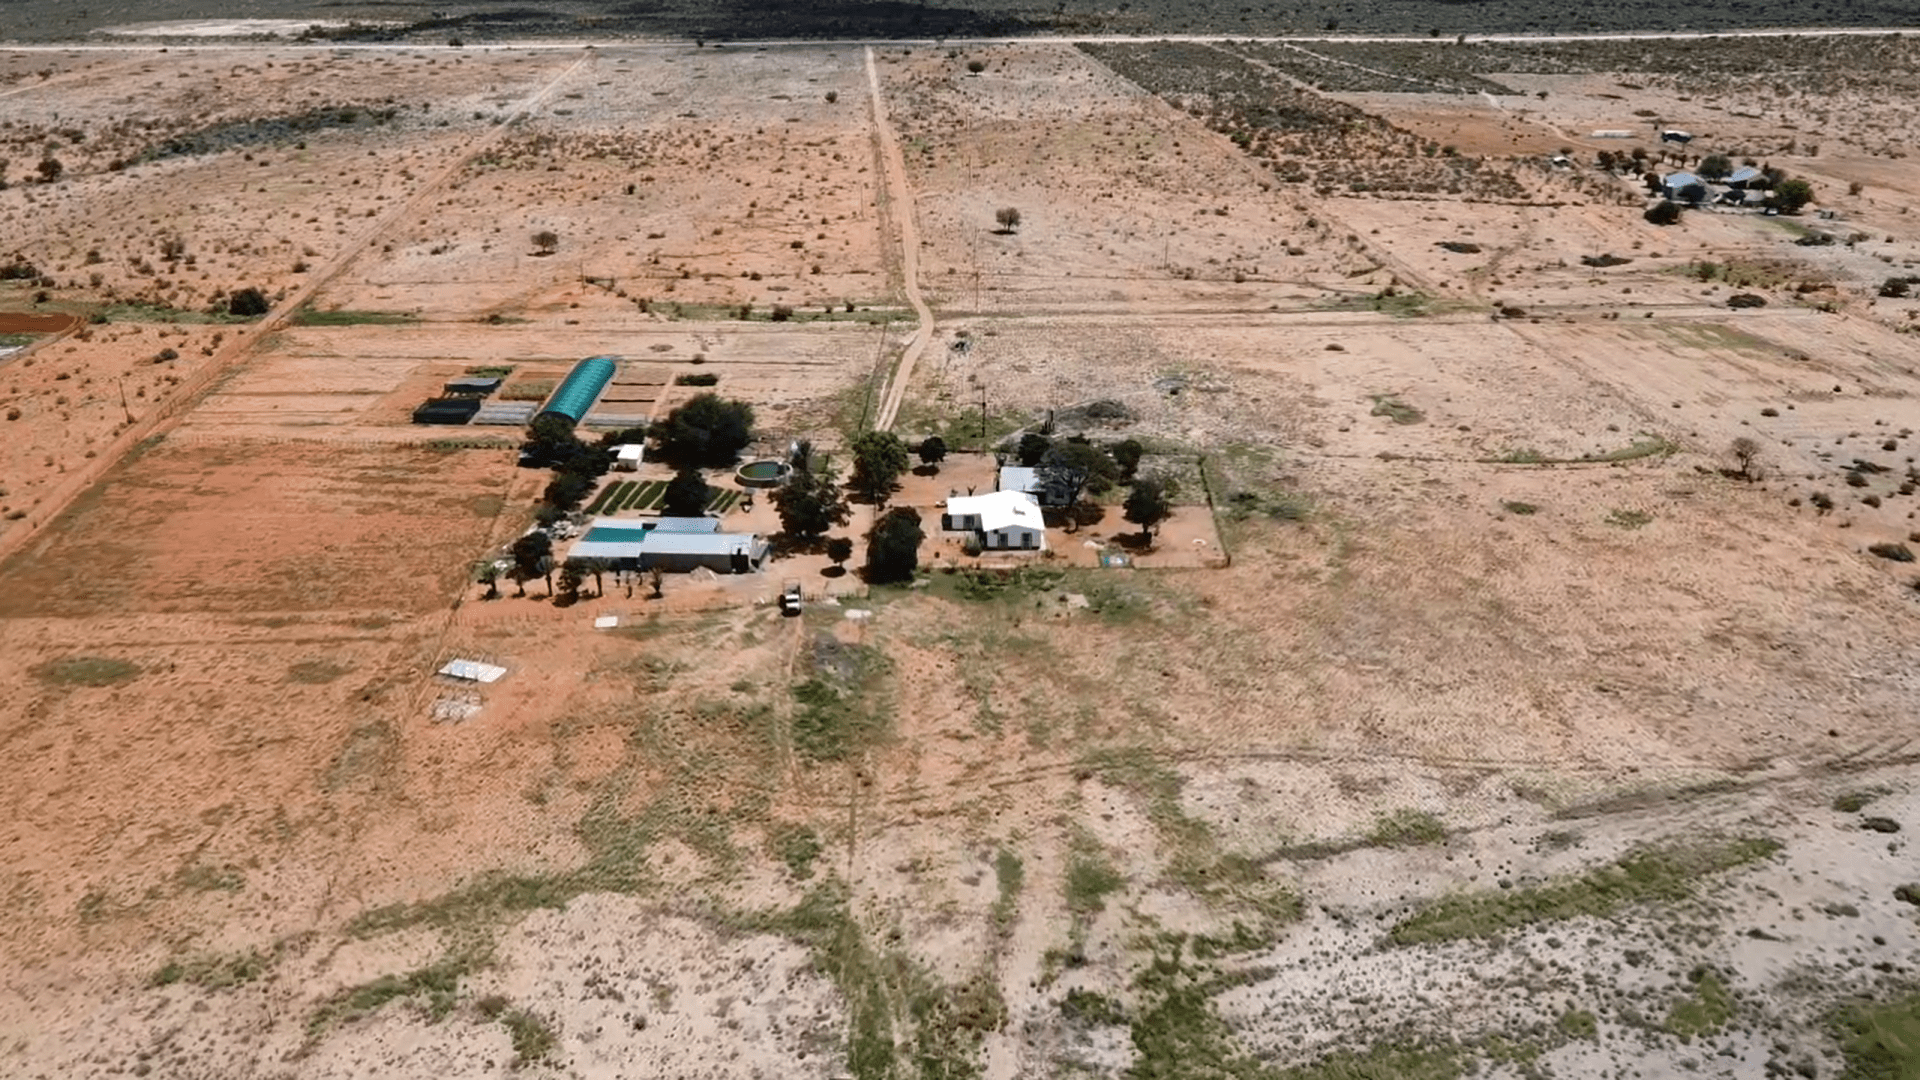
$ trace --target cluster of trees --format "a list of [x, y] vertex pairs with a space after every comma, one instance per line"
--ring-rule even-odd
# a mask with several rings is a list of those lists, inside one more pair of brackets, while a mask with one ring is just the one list
[[1023, 435], [1014, 453], [1022, 465], [1036, 469], [1050, 504], [1073, 507], [1085, 493], [1098, 497], [1134, 480], [1145, 450], [1137, 440], [1128, 439], [1105, 445], [1096, 445], [1080, 435], [1056, 441], [1043, 434], [1030, 432]]
[[806, 543], [816, 540], [836, 525], [844, 525], [849, 519], [849, 510], [836, 473], [827, 459], [814, 453], [810, 444], [803, 441], [792, 456], [791, 470], [786, 481], [772, 492], [770, 497], [780, 518], [783, 533], [793, 541]]
[[753, 436], [754, 415], [751, 407], [742, 401], [723, 399], [711, 391], [694, 395], [672, 411], [651, 429], [657, 459], [669, 462], [680, 468], [725, 467], [733, 465], [741, 452], [750, 444]]
[[607, 434], [598, 445], [590, 445], [579, 438], [572, 422], [565, 417], [549, 413], [535, 418], [520, 449], [524, 465], [553, 468], [555, 475], [543, 491], [541, 507], [536, 511], [536, 519], [543, 525], [551, 524], [577, 508], [612, 465], [613, 446], [640, 433], [632, 430]]

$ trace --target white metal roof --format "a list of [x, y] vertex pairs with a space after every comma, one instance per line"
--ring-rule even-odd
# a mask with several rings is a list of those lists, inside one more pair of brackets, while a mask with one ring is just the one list
[[947, 514], [957, 516], [978, 517], [982, 531], [996, 531], [1010, 527], [1044, 531], [1044, 518], [1038, 504], [1031, 495], [1024, 492], [1003, 490], [985, 495], [948, 498]]
[[505, 668], [469, 660], [453, 659], [436, 673], [468, 681], [492, 684], [506, 674]]
[[644, 444], [621, 444], [616, 447], [616, 460], [639, 462], [643, 460]]
[[1016, 466], [1006, 466], [999, 469], [997, 489], [1002, 492], [1010, 491], [1030, 493], [1036, 493], [1041, 486], [1037, 469], [1028, 467]]

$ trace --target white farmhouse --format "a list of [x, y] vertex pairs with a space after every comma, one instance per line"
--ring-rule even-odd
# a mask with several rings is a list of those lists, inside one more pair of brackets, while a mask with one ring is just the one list
[[981, 496], [956, 496], [948, 499], [942, 521], [943, 530], [976, 533], [982, 548], [990, 550], [1041, 550], [1045, 548], [1045, 524], [1040, 506], [1031, 494], [1019, 491], [998, 491]]

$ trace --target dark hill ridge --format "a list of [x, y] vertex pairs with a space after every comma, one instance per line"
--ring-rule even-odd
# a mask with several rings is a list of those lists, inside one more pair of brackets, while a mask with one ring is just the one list
[[770, 38], [922, 38], [1042, 34], [1268, 34], [1341, 32], [1407, 34], [1717, 31], [1766, 28], [1881, 27], [1892, 29], [1920, 25], [1920, 10], [1913, 0], [1718, 0], [1693, 4], [1632, 0], [1603, 4], [1570, 4], [1554, 0], [1376, 0], [1244, 4], [1239, 0], [1059, 0], [982, 0], [948, 4], [893, 0], [561, 0], [547, 3], [423, 3], [406, 0], [155, 0], [136, 3], [77, 0], [0, 0], [0, 41], [76, 40], [109, 25], [179, 19], [242, 18], [361, 20], [402, 23], [398, 29], [358, 32], [355, 37], [428, 43], [457, 38], [472, 44], [508, 38], [668, 36], [716, 40]]

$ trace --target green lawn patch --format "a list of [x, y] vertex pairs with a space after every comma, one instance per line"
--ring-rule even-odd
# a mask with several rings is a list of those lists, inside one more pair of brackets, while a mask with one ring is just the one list
[[211, 990], [228, 989], [257, 980], [270, 970], [273, 960], [267, 955], [252, 950], [230, 955], [207, 954], [171, 961], [161, 967], [149, 980], [149, 986], [159, 987], [183, 983]]
[[1409, 808], [1397, 810], [1379, 818], [1367, 839], [1372, 845], [1386, 847], [1406, 847], [1444, 843], [1448, 832], [1439, 818], [1428, 812]]
[[1735, 1006], [1723, 980], [1711, 969], [1697, 968], [1689, 975], [1693, 986], [1689, 994], [1672, 1006], [1664, 1026], [1670, 1033], [1685, 1039], [1713, 1034], [1724, 1028], [1734, 1015]]
[[1369, 415], [1388, 417], [1394, 423], [1400, 425], [1410, 425], [1422, 422], [1425, 418], [1424, 413], [1416, 408], [1401, 401], [1394, 395], [1372, 395], [1373, 406]]
[[640, 484], [624, 508], [642, 512], [655, 510], [663, 503], [668, 481], [652, 480]]
[[130, 682], [141, 674], [141, 667], [131, 662], [113, 658], [85, 656], [76, 656], [41, 663], [30, 669], [35, 678], [44, 683], [63, 686], [108, 687]]
[[1763, 838], [1738, 839], [1635, 850], [1614, 862], [1581, 875], [1529, 887], [1461, 894], [1441, 899], [1394, 926], [1387, 937], [1397, 946], [1490, 937], [1534, 924], [1583, 916], [1610, 917], [1629, 907], [1647, 903], [1680, 901], [1694, 896], [1704, 877], [1766, 858], [1781, 849], [1779, 842]]
[[504, 386], [496, 392], [497, 399], [505, 401], [545, 401], [553, 392], [557, 384], [555, 380], [528, 380]]
[[1840, 1080], [1920, 1080], [1920, 992], [1888, 1003], [1859, 1002], [1846, 1007], [1837, 1014], [1832, 1025], [1843, 1052], [1846, 1068]]
[[444, 1018], [456, 1004], [460, 980], [478, 966], [471, 956], [452, 956], [405, 974], [387, 975], [335, 992], [318, 1006], [308, 1020], [308, 1038], [317, 1038], [336, 1025], [350, 1023], [369, 1015], [391, 1001], [412, 998], [424, 998], [429, 1016], [436, 1020]]
[[517, 1069], [545, 1060], [551, 1056], [558, 1043], [557, 1035], [544, 1018], [524, 1009], [514, 1009], [506, 1012], [500, 1019], [509, 1032], [515, 1054], [512, 1066]]
[[293, 315], [292, 324], [299, 326], [332, 327], [358, 325], [402, 325], [418, 322], [417, 316], [409, 313], [337, 309], [333, 310], [321, 310], [303, 306]]
[[237, 316], [221, 311], [211, 312], [203, 310], [178, 309], [164, 305], [133, 303], [109, 305], [96, 313], [97, 320], [113, 323], [224, 324], [240, 324], [256, 321], [257, 316]]
[[1604, 520], [1608, 525], [1630, 530], [1637, 530], [1652, 522], [1654, 518], [1650, 513], [1636, 509], [1614, 508]]

